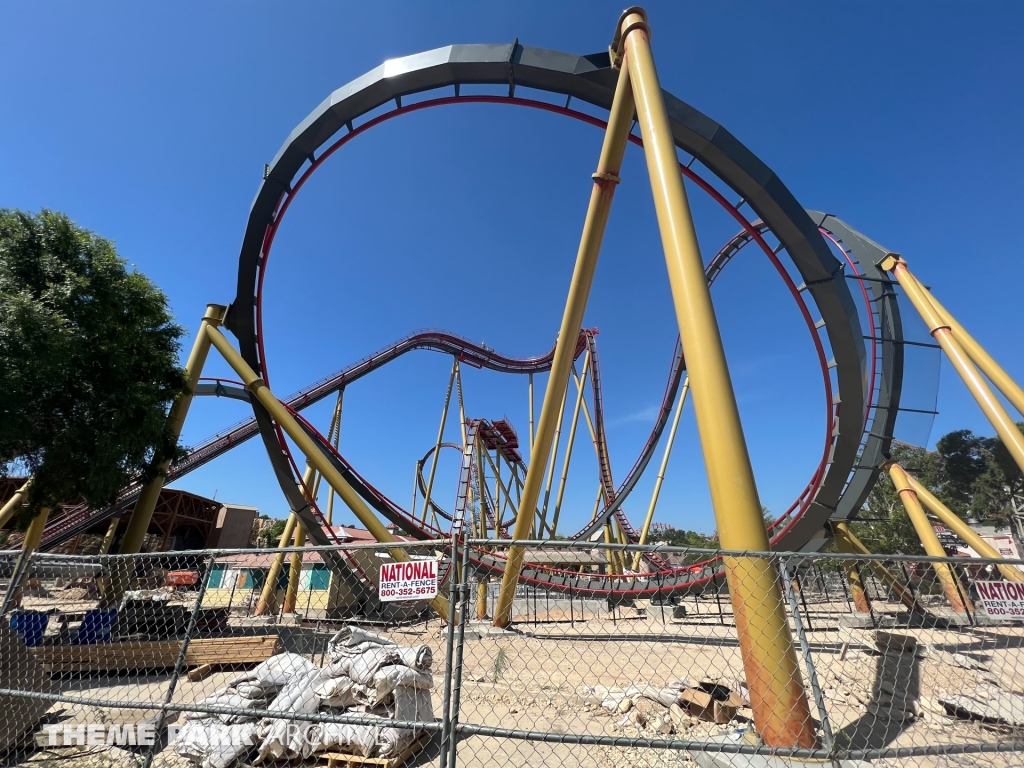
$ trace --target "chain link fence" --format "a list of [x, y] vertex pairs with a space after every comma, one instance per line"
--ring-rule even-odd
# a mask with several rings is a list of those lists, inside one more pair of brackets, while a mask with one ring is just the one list
[[[0, 733], [1, 765], [136, 766], [330, 765], [687, 766], [815, 764], [905, 766], [1020, 766], [1024, 747], [1024, 585], [1009, 561], [785, 553], [734, 553], [724, 561], [733, 569], [733, 592], [719, 553], [692, 549], [569, 542], [522, 542], [526, 560], [507, 629], [495, 629], [492, 616], [510, 543], [473, 539], [324, 548], [187, 552], [85, 557], [0, 552]], [[776, 637], [751, 637], [755, 646], [782, 638], [791, 655], [754, 670], [737, 626], [777, 604]], [[412, 560], [424, 582], [439, 581], [437, 598], [380, 600], [382, 567]], [[775, 575], [775, 590], [754, 603], [744, 577], [767, 569]], [[792, 697], [785, 706], [765, 706], [757, 698], [766, 686]], [[790, 728], [790, 748], [766, 745], [758, 735]]]

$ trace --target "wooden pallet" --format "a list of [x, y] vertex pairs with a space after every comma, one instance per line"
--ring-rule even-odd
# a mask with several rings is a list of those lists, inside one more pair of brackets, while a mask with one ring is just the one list
[[424, 749], [430, 741], [432, 736], [432, 732], [425, 732], [418, 737], [404, 750], [398, 755], [391, 757], [365, 757], [358, 755], [344, 753], [330, 752], [321, 753], [314, 756], [319, 759], [317, 765], [329, 768], [355, 768], [359, 766], [375, 766], [379, 768], [397, 768]]
[[[181, 641], [103, 643], [74, 646], [40, 646], [31, 649], [37, 660], [50, 672], [95, 672], [116, 670], [163, 669], [175, 667], [181, 648]], [[185, 667], [245, 665], [258, 664], [281, 651], [281, 646], [277, 634], [246, 637], [195, 639], [190, 642], [185, 655]]]

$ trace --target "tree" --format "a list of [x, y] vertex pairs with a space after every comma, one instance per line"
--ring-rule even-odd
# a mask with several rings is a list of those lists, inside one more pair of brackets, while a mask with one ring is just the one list
[[[1024, 477], [1000, 439], [977, 436], [969, 430], [956, 430], [940, 437], [934, 451], [900, 443], [893, 444], [891, 456], [958, 516], [999, 527], [1006, 526], [1017, 509], [1024, 507]], [[921, 543], [888, 475], [884, 472], [870, 494], [862, 514], [867, 521], [853, 525], [854, 532], [876, 553], [924, 554]], [[1024, 432], [1024, 423], [1017, 426]]]
[[43, 507], [82, 497], [93, 508], [113, 503], [118, 490], [134, 478], [152, 479], [162, 461], [182, 454], [166, 423], [170, 404], [187, 386], [178, 359], [182, 329], [173, 322], [164, 293], [143, 274], [128, 270], [126, 262], [117, 255], [113, 243], [79, 227], [62, 214], [46, 210], [33, 214], [0, 208], [0, 442], [0, 473], [28, 472], [35, 478], [21, 520], [22, 526]]

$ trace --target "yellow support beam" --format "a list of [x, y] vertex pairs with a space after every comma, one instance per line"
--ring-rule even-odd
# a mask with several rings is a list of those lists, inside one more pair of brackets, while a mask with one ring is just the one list
[[[942, 523], [948, 527], [983, 558], [1002, 560], [1001, 554], [979, 536], [969, 525], [947, 507], [916, 479], [904, 470], [907, 481], [922, 503], [937, 516]], [[997, 565], [1002, 575], [1008, 580], [1018, 582], [1024, 582], [1024, 575], [1015, 567], [1009, 564]]]
[[[877, 578], [884, 583], [903, 605], [912, 611], [920, 613], [924, 612], [923, 607], [919, 604], [911, 590], [906, 586], [878, 560], [868, 560], [868, 565]], [[849, 528], [845, 521], [837, 521], [832, 523], [833, 527], [837, 534], [845, 538], [852, 552], [864, 555], [873, 556], [873, 554]]]
[[32, 482], [32, 478], [29, 478], [12, 496], [0, 509], [0, 528], [7, 524], [16, 514], [21, 508], [25, 501], [27, 494]]
[[[890, 477], [895, 485], [901, 501], [909, 516], [926, 554], [932, 557], [948, 557], [924, 511], [917, 496], [901, 466], [894, 462], [889, 465], [888, 469]], [[947, 600], [954, 611], [958, 613], [965, 613], [973, 609], [964, 589], [950, 566], [946, 563], [934, 562], [932, 564], [946, 595]]]
[[[276, 599], [276, 586], [283, 568], [284, 560], [284, 553], [278, 553], [273, 560], [268, 576], [264, 584], [254, 615], [259, 616], [265, 615], [273, 610]], [[297, 516], [292, 512], [288, 517], [279, 541], [278, 548], [286, 548], [292, 540], [297, 522]]]
[[[185, 368], [187, 391], [177, 398], [171, 409], [168, 419], [168, 429], [176, 439], [180, 434], [210, 349], [210, 342], [206, 330], [217, 327], [223, 322], [227, 309], [221, 305], [211, 304], [207, 307]], [[139, 553], [153, 514], [170, 464], [167, 460], [161, 465], [159, 474], [144, 487], [134, 506], [119, 548], [121, 554]], [[119, 580], [114, 586], [114, 599], [120, 600], [121, 586]]]
[[[627, 69], [622, 67], [617, 84], [597, 170], [593, 177], [593, 186], [575, 266], [560, 328], [534, 440], [513, 534], [513, 538], [526, 538], [533, 522], [533, 516], [521, 512], [536, 508], [551, 450], [559, 404], [565, 391], [606, 225], [626, 146], [634, 112], [633, 98]], [[511, 622], [511, 608], [524, 557], [524, 547], [510, 547], [493, 617], [494, 626], [505, 627]]]
[[[260, 402], [312, 465], [337, 493], [367, 530], [378, 542], [393, 543], [397, 540], [370, 509], [362, 499], [295, 420], [285, 407], [254, 372], [218, 328], [208, 324], [206, 331], [211, 342], [240, 377], [248, 390]], [[448, 616], [448, 600], [439, 595], [430, 602], [431, 607], [446, 621]], [[407, 562], [411, 560], [406, 550], [397, 548], [388, 550], [393, 559], [400, 562]]]
[[[646, 14], [636, 9], [624, 13], [612, 47], [623, 52], [631, 77], [637, 112], [675, 308], [693, 392], [693, 402], [722, 548], [729, 550], [769, 551], [769, 542], [699, 246], [680, 170], [677, 152], [651, 51]], [[725, 557], [724, 560], [756, 730], [767, 746], [811, 748], [818, 743], [774, 563], [765, 557]]]
[[[858, 561], [846, 561], [843, 565], [855, 611], [859, 613], [870, 613], [870, 606], [858, 567]], [[855, 549], [841, 530], [845, 530], [846, 524], [837, 521], [832, 524], [835, 541], [840, 553], [856, 553]]]
[[904, 260], [896, 254], [889, 254], [879, 265], [884, 271], [891, 271], [928, 327], [931, 334], [942, 349], [1019, 467], [1024, 471], [1024, 437], [983, 378], [962, 345], [954, 336], [947, 318], [940, 314], [924, 289], [909, 271]]
[[920, 286], [924, 295], [941, 318], [949, 327], [954, 338], [964, 349], [972, 360], [991, 382], [1007, 399], [1020, 414], [1024, 415], [1024, 391], [968, 332], [963, 327], [917, 278], [910, 273], [910, 277]]
[[[661, 489], [680, 420], [681, 415], [689, 388], [689, 376], [683, 382], [673, 420], [667, 440], [658, 474], [657, 474], [651, 499], [638, 542], [644, 545], [647, 541], [655, 510]], [[634, 556], [632, 566], [633, 571], [639, 570], [643, 552], [637, 551]]]

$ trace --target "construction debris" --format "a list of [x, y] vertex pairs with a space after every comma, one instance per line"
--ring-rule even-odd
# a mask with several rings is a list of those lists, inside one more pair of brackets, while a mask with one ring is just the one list
[[[321, 668], [299, 655], [287, 653], [272, 657], [200, 703], [200, 707], [229, 707], [243, 712], [231, 714], [189, 714], [173, 745], [178, 754], [206, 768], [227, 768], [256, 747], [255, 764], [325, 755], [336, 761], [342, 756], [398, 758], [425, 733], [421, 729], [396, 727], [391, 723], [432, 721], [432, 653], [428, 646], [402, 647], [385, 638], [356, 628], [342, 629], [329, 643], [329, 663]], [[359, 723], [311, 722], [292, 719], [294, 715], [320, 712], [348, 713], [366, 720]], [[283, 717], [258, 720], [243, 710], [279, 711]]]
[[939, 701], [949, 713], [961, 718], [977, 719], [989, 722], [1000, 722], [1015, 726], [1024, 726], [1024, 696], [1006, 692], [993, 685], [981, 684], [969, 695], [956, 695], [940, 696]]
[[693, 687], [686, 678], [680, 678], [662, 688], [646, 685], [634, 685], [624, 689], [617, 689], [600, 686], [588, 686], [583, 693], [584, 701], [597, 702], [601, 710], [626, 716], [620, 720], [619, 725], [629, 725], [660, 734], [680, 733], [690, 728], [695, 720], [721, 724], [728, 723], [737, 717], [739, 710], [751, 706], [743, 695], [720, 682], [704, 681]]

